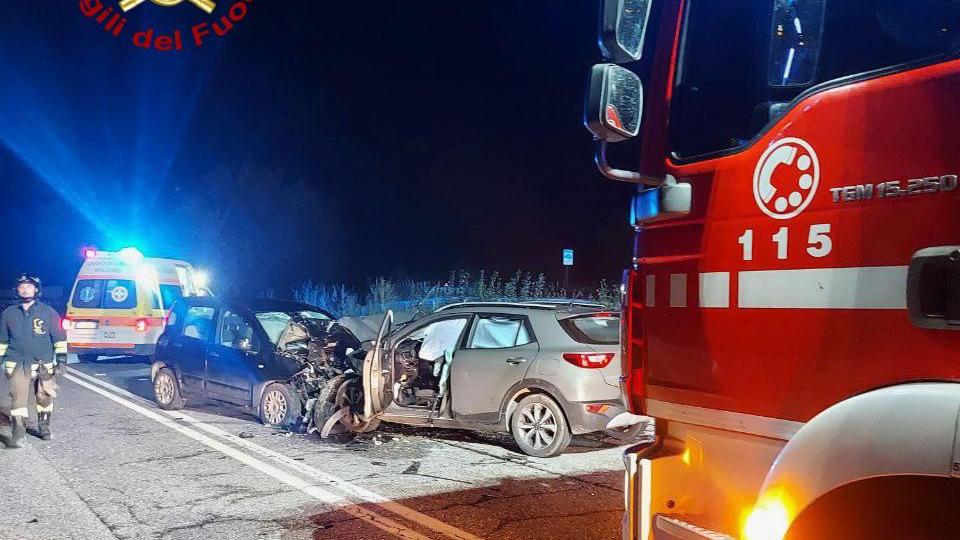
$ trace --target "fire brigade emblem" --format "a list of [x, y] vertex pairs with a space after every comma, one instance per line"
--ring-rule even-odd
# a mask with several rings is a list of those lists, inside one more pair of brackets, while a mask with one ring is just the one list
[[799, 138], [784, 138], [771, 145], [761, 156], [756, 166], [753, 178], [753, 191], [756, 202], [761, 210], [770, 217], [783, 220], [792, 218], [801, 213], [811, 202], [819, 185], [820, 167], [818, 157], [811, 145]]
[[43, 319], [37, 318], [33, 320], [33, 330], [36, 335], [46, 335], [45, 322]]
[[[185, 1], [188, 1], [208, 14], [213, 12], [217, 5], [211, 0], [148, 0], [150, 1], [155, 4], [166, 7], [172, 7], [180, 4]], [[120, 7], [124, 12], [129, 11], [134, 8], [147, 1], [147, 0], [120, 0]]]

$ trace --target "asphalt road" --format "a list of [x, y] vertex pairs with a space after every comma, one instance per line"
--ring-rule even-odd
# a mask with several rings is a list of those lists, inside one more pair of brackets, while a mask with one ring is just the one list
[[[165, 412], [152, 405], [148, 366], [123, 359], [95, 364], [71, 364], [71, 373], [63, 380], [52, 423], [53, 440], [45, 442], [28, 435], [25, 449], [0, 451], [0, 539], [195, 539], [199, 538], [487, 540], [576, 538], [585, 540], [618, 538], [623, 501], [620, 449], [589, 439], [577, 440], [565, 455], [551, 459], [528, 458], [515, 450], [507, 437], [461, 431], [413, 429], [387, 425], [348, 444], [327, 443], [314, 436], [275, 431], [260, 424], [254, 418], [228, 406], [192, 403], [183, 411]], [[0, 376], [0, 411], [10, 410], [6, 379]]]

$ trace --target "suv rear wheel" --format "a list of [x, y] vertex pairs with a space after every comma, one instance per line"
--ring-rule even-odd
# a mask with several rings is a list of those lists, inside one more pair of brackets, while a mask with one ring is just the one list
[[557, 402], [545, 394], [533, 394], [521, 399], [511, 420], [511, 432], [520, 449], [526, 454], [535, 457], [554, 457], [560, 455], [570, 443], [572, 438], [570, 430], [563, 413]]

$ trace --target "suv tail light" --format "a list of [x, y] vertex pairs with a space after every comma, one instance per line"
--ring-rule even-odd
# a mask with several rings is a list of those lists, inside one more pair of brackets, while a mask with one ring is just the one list
[[579, 367], [590, 369], [603, 368], [609, 365], [615, 354], [613, 353], [565, 353], [561, 356], [568, 362]]
[[147, 319], [137, 319], [135, 323], [135, 330], [138, 332], [147, 332], [149, 325]]

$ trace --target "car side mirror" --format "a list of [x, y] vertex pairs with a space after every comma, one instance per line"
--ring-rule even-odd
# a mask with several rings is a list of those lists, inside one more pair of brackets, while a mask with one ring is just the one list
[[601, 52], [606, 60], [617, 63], [635, 61], [641, 58], [652, 2], [651, 0], [604, 0], [601, 7], [600, 24], [598, 42]]

